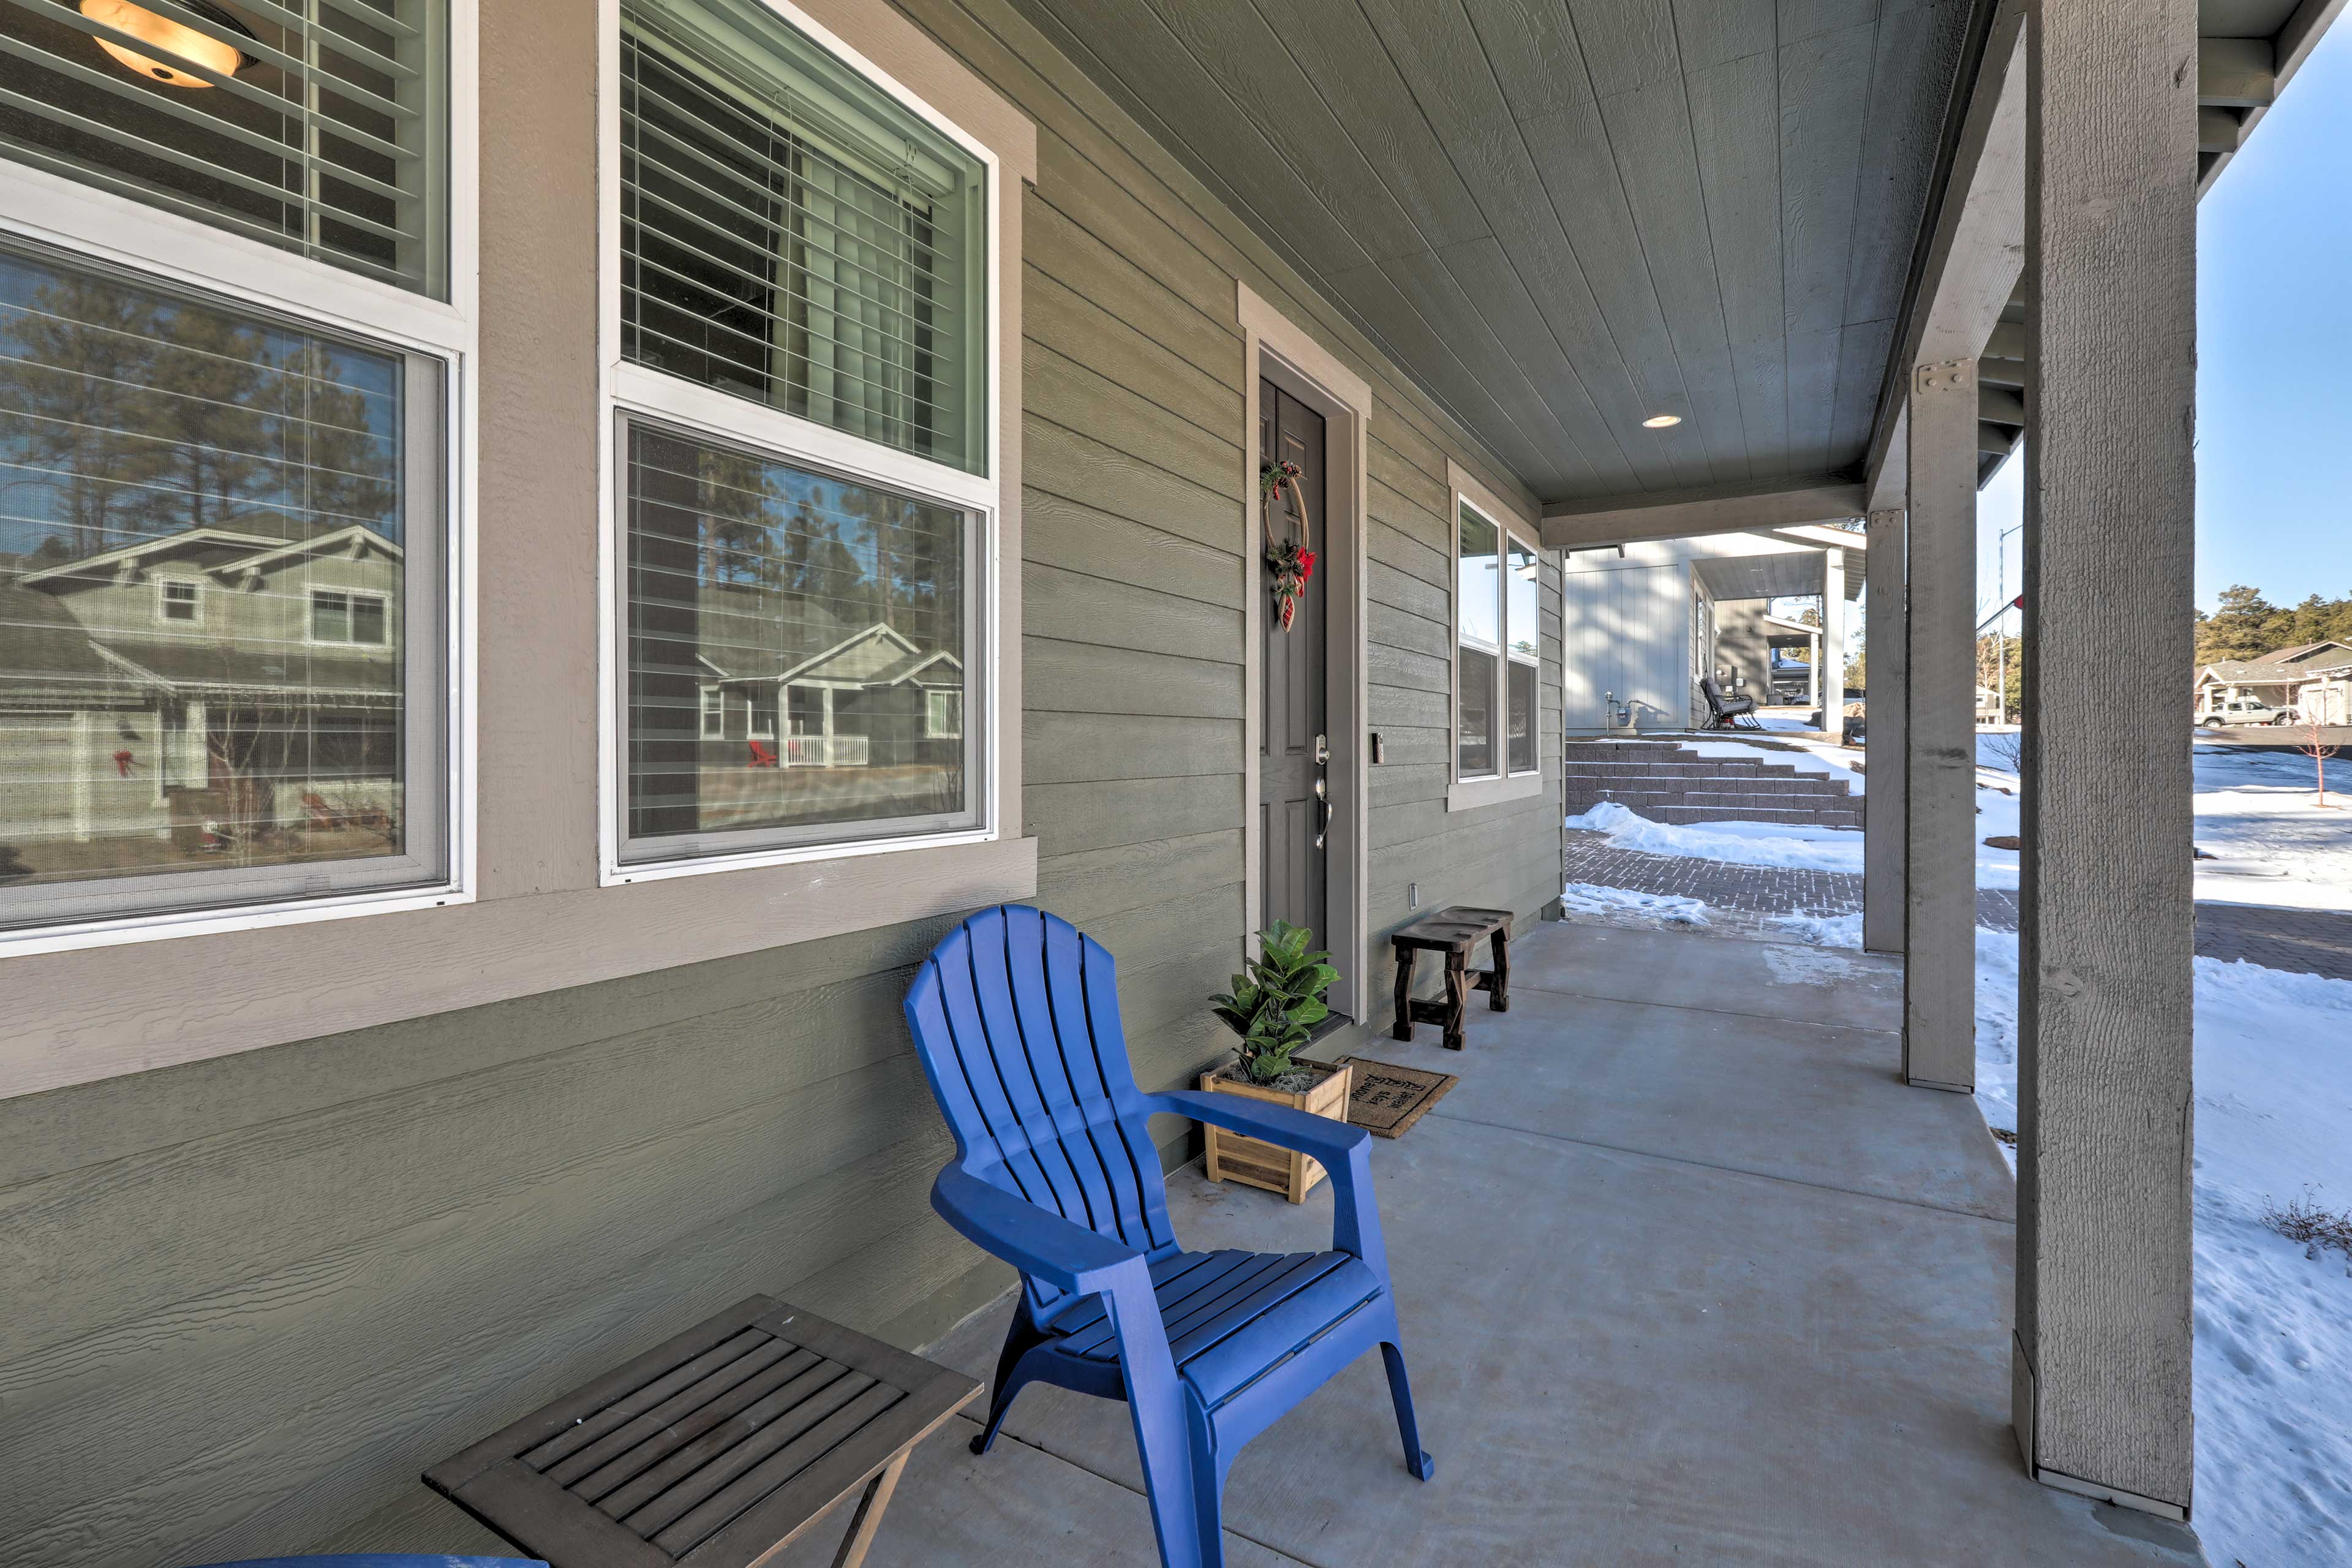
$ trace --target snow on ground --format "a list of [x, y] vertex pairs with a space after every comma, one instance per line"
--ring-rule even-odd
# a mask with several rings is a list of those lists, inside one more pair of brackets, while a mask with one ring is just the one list
[[[2352, 983], [2199, 957], [2195, 962], [2195, 1408], [2199, 1474], [2197, 1525], [2211, 1562], [2252, 1567], [2352, 1561], [2352, 1260], [2333, 1250], [2312, 1256], [2260, 1223], [2265, 1206], [2302, 1197], [2340, 1213], [2352, 1202]], [[1990, 1126], [2014, 1134], [2017, 1126], [2018, 943], [2014, 935], [1978, 931], [1976, 1100]], [[1858, 916], [1830, 921], [1784, 916], [1775, 926], [1822, 945], [1859, 946]]]
[[2195, 747], [2196, 802], [2195, 842], [2216, 859], [2197, 862], [2196, 898], [2218, 901], [2339, 910], [2352, 908], [2352, 755], [2337, 759], [2330, 778], [2329, 809], [2317, 806], [2313, 760], [2294, 753], [2239, 751], [2201, 742]]
[[1652, 894], [1585, 883], [1569, 883], [1563, 888], [1562, 903], [1567, 911], [1601, 914], [1632, 914], [1682, 927], [1706, 927], [1710, 923], [1706, 904], [1700, 900], [1675, 895]]
[[[1662, 825], [1643, 817], [1620, 803], [1604, 801], [1581, 815], [1565, 818], [1565, 827], [1606, 832], [1614, 847], [1653, 854], [1748, 866], [1859, 874], [1864, 870], [1864, 833], [1859, 829], [1802, 824], [1730, 822]], [[2015, 888], [2018, 884], [2018, 853], [1979, 846], [1977, 885], [1989, 888]], [[2017, 833], [2015, 800], [1979, 791], [1980, 797], [1999, 804], [1986, 806], [1979, 819], [1980, 836]]]

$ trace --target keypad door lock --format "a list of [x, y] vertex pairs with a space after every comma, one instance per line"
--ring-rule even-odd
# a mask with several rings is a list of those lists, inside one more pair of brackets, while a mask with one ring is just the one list
[[1315, 761], [1318, 765], [1328, 765], [1330, 759], [1330, 752], [1327, 734], [1318, 733], [1315, 740]]

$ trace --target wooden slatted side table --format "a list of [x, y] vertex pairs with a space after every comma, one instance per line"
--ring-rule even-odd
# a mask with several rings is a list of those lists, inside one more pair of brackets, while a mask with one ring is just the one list
[[[1396, 960], [1394, 1039], [1410, 1040], [1416, 1022], [1436, 1022], [1442, 1026], [1444, 1047], [1454, 1050], [1464, 1049], [1467, 1000], [1472, 990], [1486, 991], [1491, 1011], [1508, 1011], [1508, 937], [1511, 911], [1456, 906], [1437, 910], [1396, 931], [1391, 937]], [[1420, 1000], [1412, 996], [1417, 954], [1424, 950], [1444, 955], [1446, 994], [1442, 1000]], [[1468, 955], [1482, 938], [1490, 942], [1492, 969], [1475, 973], [1467, 969]]]
[[977, 1381], [765, 1296], [752, 1296], [428, 1470], [423, 1479], [492, 1530], [557, 1568], [747, 1568], [769, 1560], [858, 1489], [864, 1489], [835, 1568], [856, 1568], [864, 1559], [912, 1447], [980, 1393]]

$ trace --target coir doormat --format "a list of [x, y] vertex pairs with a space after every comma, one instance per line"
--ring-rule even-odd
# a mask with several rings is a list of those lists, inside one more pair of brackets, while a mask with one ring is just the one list
[[1384, 1138], [1399, 1138], [1460, 1080], [1457, 1076], [1409, 1068], [1352, 1055], [1342, 1059], [1354, 1065], [1355, 1072], [1347, 1121]]

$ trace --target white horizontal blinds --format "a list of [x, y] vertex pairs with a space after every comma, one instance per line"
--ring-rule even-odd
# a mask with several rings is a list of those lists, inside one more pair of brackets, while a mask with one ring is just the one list
[[1496, 525], [1465, 504], [1460, 508], [1456, 593], [1457, 647], [1455, 662], [1458, 777], [1487, 777], [1496, 773], [1495, 715], [1497, 662], [1502, 647], [1499, 531]]
[[298, 868], [297, 888], [326, 863], [386, 861], [415, 849], [408, 809], [412, 708], [406, 648], [414, 363], [410, 360], [37, 252], [0, 249], [0, 924], [25, 919], [25, 893], [111, 884], [149, 908], [194, 901], [241, 874]]
[[623, 351], [626, 359], [974, 474], [986, 471], [985, 165], [753, 0], [625, 0], [623, 10]]
[[677, 854], [682, 835], [708, 848], [715, 835], [783, 843], [861, 838], [970, 824], [977, 814], [961, 717], [972, 646], [965, 606], [972, 528], [963, 510], [657, 427], [632, 423], [626, 432], [627, 830], [639, 860]]
[[446, 0], [0, 0], [0, 154], [426, 294], [446, 298], [448, 93]]
[[1518, 539], [1506, 535], [1504, 578], [1506, 662], [1505, 710], [1507, 770], [1514, 774], [1535, 771], [1538, 764], [1537, 743], [1537, 692], [1539, 669], [1539, 569], [1538, 553]]

